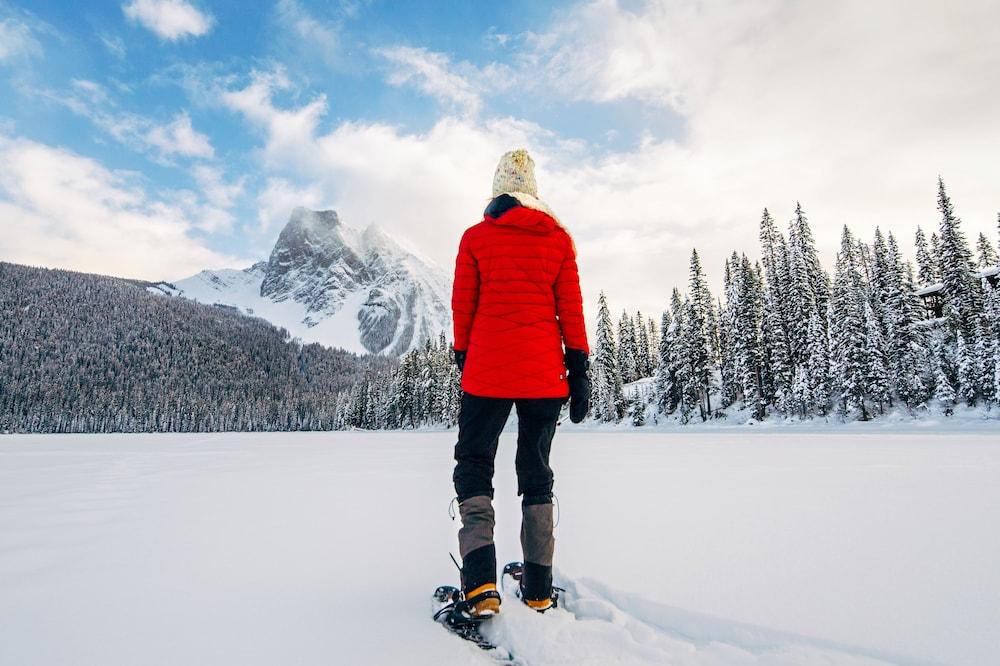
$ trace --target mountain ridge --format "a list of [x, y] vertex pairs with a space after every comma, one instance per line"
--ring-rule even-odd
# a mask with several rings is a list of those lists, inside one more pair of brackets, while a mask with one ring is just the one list
[[297, 206], [292, 212], [267, 259], [244, 269], [204, 270], [180, 281], [155, 283], [150, 289], [162, 294], [183, 297], [205, 303], [230, 306], [245, 314], [262, 317], [306, 342], [316, 342], [358, 353], [369, 353], [399, 356], [443, 332], [450, 335], [450, 276], [434, 263], [408, 249], [374, 223], [362, 230], [344, 224], [334, 210], [316, 211]]

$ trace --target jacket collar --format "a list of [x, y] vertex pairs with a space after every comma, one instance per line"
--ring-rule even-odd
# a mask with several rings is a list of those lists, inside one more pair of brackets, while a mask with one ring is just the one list
[[541, 200], [529, 194], [520, 192], [510, 192], [501, 194], [491, 200], [484, 212], [484, 216], [487, 220], [498, 224], [528, 228], [543, 232], [550, 231], [553, 227], [561, 225], [559, 220], [548, 206]]

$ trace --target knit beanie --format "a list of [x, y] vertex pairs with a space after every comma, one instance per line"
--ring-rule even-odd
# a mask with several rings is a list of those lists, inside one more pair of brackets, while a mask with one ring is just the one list
[[515, 192], [525, 193], [534, 197], [538, 196], [534, 172], [534, 163], [526, 149], [517, 149], [505, 153], [501, 158], [496, 170], [493, 183], [493, 198], [501, 194]]

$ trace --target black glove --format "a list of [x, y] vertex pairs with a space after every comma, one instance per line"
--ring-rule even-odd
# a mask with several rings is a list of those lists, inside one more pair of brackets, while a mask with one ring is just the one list
[[580, 350], [566, 349], [565, 354], [565, 362], [568, 372], [568, 380], [570, 391], [570, 418], [573, 423], [579, 423], [584, 420], [589, 410], [589, 402], [591, 391], [591, 384], [587, 373], [589, 366], [588, 354]]
[[464, 366], [466, 358], [467, 350], [454, 350], [454, 354], [455, 362], [461, 372], [464, 371]]

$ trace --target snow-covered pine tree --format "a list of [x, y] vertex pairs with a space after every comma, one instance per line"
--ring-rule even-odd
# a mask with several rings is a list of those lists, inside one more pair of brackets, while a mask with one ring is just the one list
[[917, 279], [921, 287], [927, 287], [936, 283], [937, 279], [933, 260], [930, 252], [928, 248], [926, 237], [922, 229], [918, 226], [915, 237], [917, 269], [918, 270]]
[[865, 400], [867, 379], [866, 372], [867, 338], [865, 324], [865, 292], [858, 254], [858, 248], [850, 231], [845, 225], [842, 235], [841, 248], [837, 255], [836, 269], [831, 298], [830, 339], [832, 367], [831, 374], [834, 380], [835, 394], [840, 402], [842, 413], [846, 414], [858, 410], [862, 419], [866, 420], [868, 416]]
[[943, 285], [944, 313], [951, 331], [956, 335], [959, 331], [964, 335], [966, 342], [974, 341], [976, 319], [980, 311], [982, 300], [980, 283], [976, 277], [971, 251], [961, 228], [961, 220], [955, 216], [953, 206], [947, 194], [943, 180], [939, 178], [938, 197], [938, 207], [942, 217], [940, 226], [939, 265]]
[[682, 423], [688, 423], [697, 408], [705, 421], [704, 407], [702, 399], [702, 383], [698, 365], [699, 361], [707, 363], [706, 342], [703, 333], [704, 322], [696, 319], [695, 306], [686, 296], [681, 307], [682, 316], [677, 319], [679, 323], [679, 332], [676, 348], [676, 358], [677, 368], [676, 377], [680, 392], [680, 417]]
[[789, 276], [788, 291], [785, 296], [787, 317], [789, 355], [792, 373], [796, 374], [798, 367], [803, 363], [806, 353], [808, 334], [808, 325], [810, 314], [817, 308], [812, 295], [812, 289], [805, 260], [798, 243], [789, 243]]
[[872, 247], [872, 259], [869, 295], [869, 300], [879, 328], [880, 333], [884, 340], [888, 334], [886, 306], [889, 297], [890, 283], [894, 268], [889, 257], [889, 253], [885, 238], [880, 228], [876, 225], [874, 240]]
[[636, 366], [637, 378], [643, 378], [652, 376], [652, 368], [649, 332], [646, 325], [646, 321], [641, 312], [637, 310], [634, 321], [634, 328], [636, 332], [636, 339], [637, 357]]
[[764, 279], [764, 314], [762, 328], [764, 343], [766, 369], [765, 378], [765, 399], [782, 412], [786, 411], [793, 378], [793, 366], [789, 336], [787, 296], [789, 292], [789, 262], [787, 244], [766, 208], [761, 219], [760, 234]]
[[926, 390], [921, 379], [920, 349], [925, 343], [919, 324], [921, 307], [916, 296], [912, 276], [912, 268], [904, 262], [894, 236], [890, 232], [887, 247], [888, 269], [887, 291], [885, 305], [887, 333], [886, 348], [889, 360], [891, 392], [912, 408], [926, 399]]
[[[983, 351], [983, 355], [991, 355], [991, 363], [983, 365], [983, 383], [992, 383], [992, 396], [995, 404], [1000, 405], [1000, 284], [996, 287], [988, 286], [987, 292], [984, 316], [984, 334], [981, 339], [985, 348], [987, 339], [989, 347]], [[991, 378], [988, 374], [988, 367], [992, 368], [993, 374]]]
[[650, 355], [650, 369], [652, 375], [659, 366], [659, 362], [660, 356], [659, 352], [661, 336], [661, 330], [657, 325], [653, 317], [650, 317], [648, 321], [649, 339], [648, 343]]
[[692, 383], [692, 390], [697, 392], [699, 411], [703, 421], [711, 417], [711, 394], [714, 383], [714, 371], [713, 338], [715, 334], [713, 329], [715, 320], [713, 300], [708, 288], [697, 251], [693, 250], [691, 256], [689, 282], [690, 300], [688, 330], [686, 345], [691, 371], [689, 379]]
[[885, 342], [871, 301], [865, 301], [865, 308], [865, 382], [865, 392], [878, 409], [880, 413], [884, 413], [885, 406], [890, 403], [889, 380], [889, 374], [885, 352]]
[[613, 326], [605, 295], [602, 291], [599, 297], [599, 306], [592, 366], [593, 388], [592, 414], [597, 421], [618, 422], [624, 416], [625, 403], [620, 372], [618, 366], [618, 354], [612, 330]]
[[940, 252], [940, 240], [937, 231], [932, 231], [930, 238], [930, 250], [931, 266], [933, 270], [934, 279], [931, 284], [935, 284], [941, 281]]
[[957, 397], [963, 400], [970, 406], [974, 406], [980, 393], [979, 388], [980, 373], [977, 364], [977, 342], [971, 342], [966, 339], [963, 333], [959, 330], [956, 341], [956, 352], [958, 379]]
[[668, 351], [666, 366], [671, 381], [670, 388], [670, 414], [681, 406], [683, 399], [683, 393], [686, 380], [686, 352], [684, 347], [687, 316], [687, 300], [682, 298], [680, 291], [675, 287], [672, 291], [670, 312], [673, 320], [668, 334], [664, 334], [665, 346]]
[[975, 348], [973, 352], [975, 360], [972, 370], [975, 375], [975, 382], [978, 394], [986, 404], [992, 404], [995, 399], [993, 377], [995, 373], [993, 354], [993, 341], [989, 333], [990, 326], [984, 315], [977, 323], [977, 332]]
[[945, 362], [940, 353], [934, 354], [935, 362], [935, 387], [933, 399], [946, 415], [951, 415], [953, 412], [953, 407], [956, 401], [956, 395], [953, 387], [945, 371]]
[[797, 201], [795, 215], [791, 222], [790, 227], [789, 245], [797, 248], [806, 268], [812, 299], [815, 305], [815, 310], [821, 321], [824, 321], [830, 294], [830, 283], [829, 276], [821, 264], [808, 220], [800, 203]]
[[995, 267], [1000, 263], [1000, 258], [990, 242], [984, 233], [980, 232], [977, 243], [978, 268], [983, 269]]
[[623, 383], [629, 383], [636, 380], [638, 367], [637, 360], [638, 355], [635, 337], [635, 327], [627, 312], [623, 310], [619, 320], [618, 333], [618, 364], [621, 377]]
[[742, 255], [736, 277], [738, 305], [735, 330], [733, 338], [735, 371], [742, 392], [744, 405], [751, 409], [755, 419], [762, 420], [766, 414], [765, 375], [766, 359], [762, 329], [764, 317], [764, 288], [760, 264], [752, 266], [746, 255]]
[[719, 364], [720, 376], [720, 391], [723, 408], [730, 406], [740, 399], [741, 395], [740, 387], [737, 381], [734, 357], [738, 306], [738, 291], [734, 276], [740, 269], [738, 255], [734, 251], [732, 256], [726, 259], [724, 266], [724, 280], [723, 285], [726, 302], [719, 307], [719, 328], [720, 350]]
[[[808, 331], [808, 348], [804, 366], [807, 378], [809, 392], [806, 402], [806, 410], [826, 416], [830, 399], [829, 354], [828, 327], [826, 323], [828, 319], [826, 313], [822, 316], [814, 311], [810, 316]], [[830, 309], [828, 300], [827, 309]]]
[[[654, 383], [654, 397], [657, 413], [670, 414], [676, 409], [676, 401], [675, 376], [672, 367], [672, 349], [676, 336], [675, 324], [669, 310], [664, 310], [661, 319], [661, 334], [657, 348], [659, 360], [657, 365]], [[673, 293], [679, 299], [676, 288]]]

